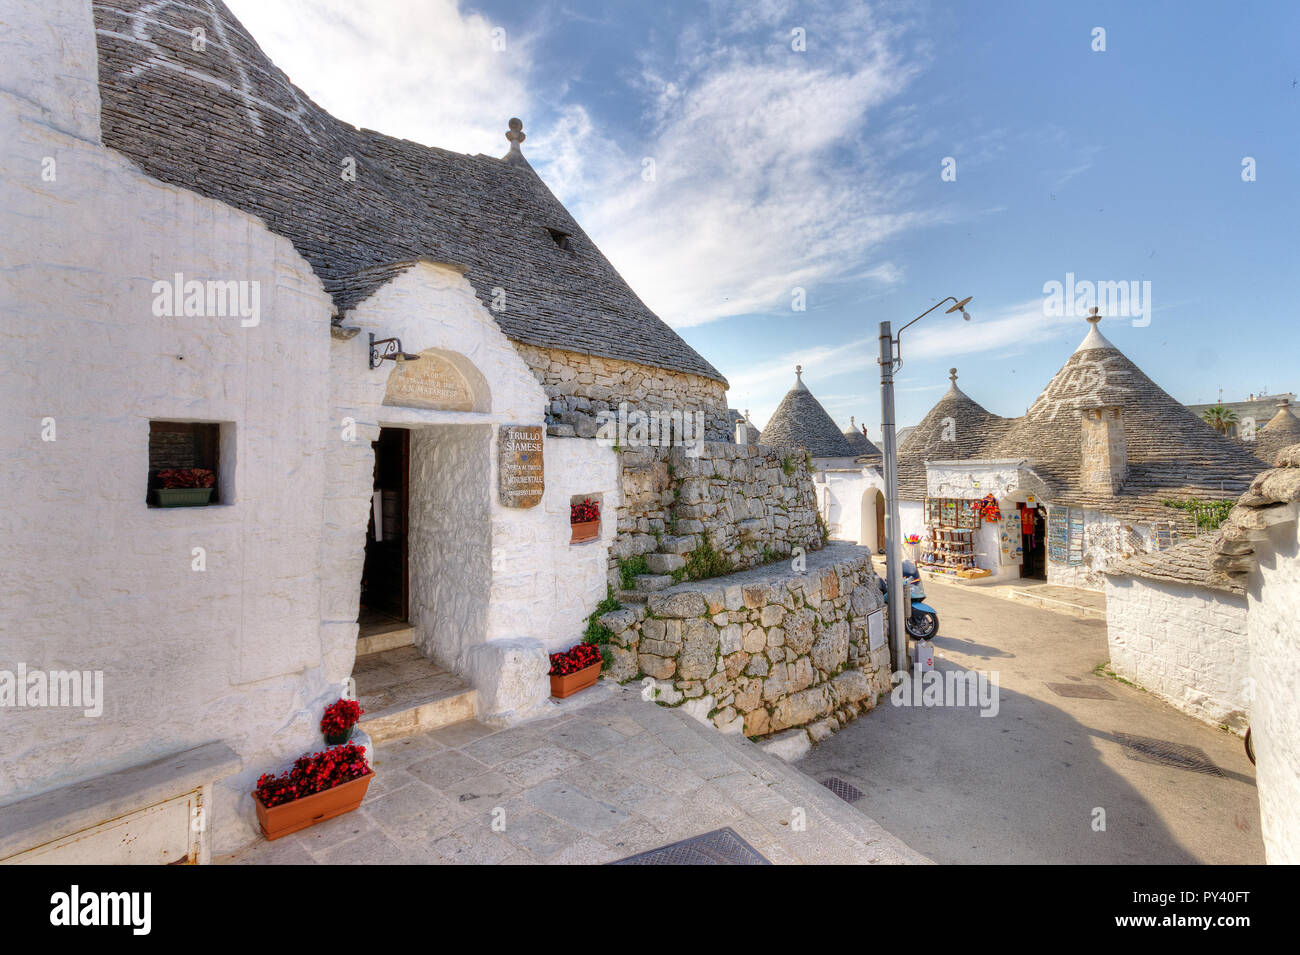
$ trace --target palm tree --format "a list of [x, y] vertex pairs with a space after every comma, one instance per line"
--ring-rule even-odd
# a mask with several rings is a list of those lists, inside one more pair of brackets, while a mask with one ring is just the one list
[[1218, 432], [1226, 436], [1232, 431], [1237, 419], [1236, 412], [1220, 403], [1205, 409], [1202, 416], [1207, 423]]

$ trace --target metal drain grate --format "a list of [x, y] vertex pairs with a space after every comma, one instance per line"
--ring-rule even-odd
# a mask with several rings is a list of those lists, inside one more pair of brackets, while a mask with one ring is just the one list
[[1197, 747], [1151, 738], [1115, 733], [1115, 737], [1122, 747], [1126, 757], [1138, 761], [1190, 771], [1223, 778], [1224, 774], [1211, 760], [1205, 752]]
[[1045, 685], [1053, 692], [1062, 697], [1104, 700], [1115, 700], [1116, 698], [1103, 687], [1093, 684], [1051, 683]]
[[822, 781], [822, 785], [848, 803], [852, 803], [863, 798], [864, 793], [851, 784], [837, 777], [832, 777]]
[[611, 865], [770, 865], [771, 863], [730, 828], [726, 827], [718, 830], [612, 862]]

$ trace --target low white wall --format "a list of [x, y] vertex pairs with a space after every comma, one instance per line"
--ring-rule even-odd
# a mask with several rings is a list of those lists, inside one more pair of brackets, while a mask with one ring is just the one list
[[1106, 577], [1108, 643], [1113, 671], [1185, 712], [1214, 725], [1224, 725], [1244, 735], [1251, 696], [1246, 598], [1222, 591], [1139, 577]]
[[1251, 660], [1249, 669], [1256, 695], [1250, 714], [1252, 741], [1257, 759], [1256, 780], [1260, 801], [1262, 832], [1269, 864], [1300, 864], [1300, 716], [1300, 608], [1300, 542], [1295, 521], [1273, 528], [1268, 544], [1257, 544], [1254, 549], [1260, 557], [1259, 566], [1249, 577], [1247, 623]]

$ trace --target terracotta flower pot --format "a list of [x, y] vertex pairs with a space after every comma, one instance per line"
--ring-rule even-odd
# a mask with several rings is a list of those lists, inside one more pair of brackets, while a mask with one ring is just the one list
[[585, 668], [567, 675], [550, 675], [552, 697], [563, 699], [593, 685], [599, 677], [602, 665], [600, 660]]
[[376, 772], [372, 770], [365, 775], [321, 792], [269, 808], [265, 807], [257, 795], [256, 790], [252, 793], [261, 830], [266, 839], [273, 840], [350, 811], [359, 807]]
[[577, 543], [596, 539], [599, 534], [600, 520], [581, 522], [571, 524], [572, 532], [571, 543]]

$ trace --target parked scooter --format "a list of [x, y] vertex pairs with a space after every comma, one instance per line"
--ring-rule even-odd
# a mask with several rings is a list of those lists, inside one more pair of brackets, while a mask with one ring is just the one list
[[[925, 602], [926, 596], [921, 581], [921, 576], [915, 564], [909, 560], [904, 560], [901, 565], [905, 585], [910, 586], [911, 604], [911, 615], [905, 622], [905, 630], [914, 640], [930, 640], [939, 634], [939, 622], [937, 612]], [[887, 579], [882, 578], [881, 587], [886, 603], [889, 599]]]

